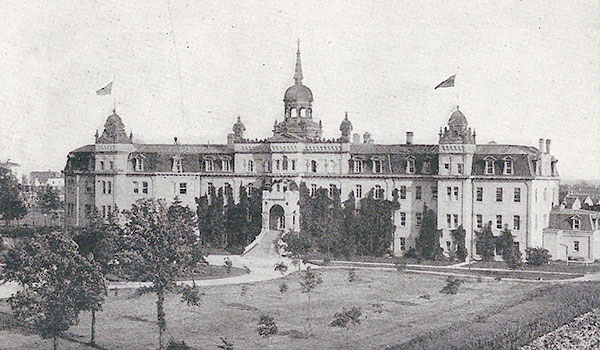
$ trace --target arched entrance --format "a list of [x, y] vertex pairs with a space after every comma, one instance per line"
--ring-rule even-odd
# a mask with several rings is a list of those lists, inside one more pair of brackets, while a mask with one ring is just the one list
[[284, 230], [285, 228], [285, 220], [284, 211], [283, 207], [277, 204], [271, 207], [269, 214], [269, 228], [272, 230]]

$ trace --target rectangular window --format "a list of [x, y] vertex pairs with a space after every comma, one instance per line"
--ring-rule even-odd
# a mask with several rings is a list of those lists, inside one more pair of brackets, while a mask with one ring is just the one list
[[142, 181], [142, 193], [144, 194], [148, 194], [148, 182], [144, 181], [143, 183]]
[[139, 194], [139, 183], [137, 181], [133, 181], [133, 193], [137, 194], [138, 192]]
[[410, 159], [408, 160], [407, 161], [407, 168], [406, 170], [408, 174], [414, 174], [415, 172], [415, 161], [414, 159]]
[[516, 230], [520, 230], [520, 216], [516, 215], [514, 216], [514, 220], [513, 229]]
[[405, 227], [406, 225], [406, 213], [404, 212], [400, 212], [400, 226]]
[[405, 251], [406, 249], [406, 238], [402, 237], [400, 237], [400, 249], [401, 251]]
[[107, 206], [107, 216], [111, 216], [112, 212], [112, 208], [109, 204], [109, 206]]
[[222, 167], [222, 171], [225, 172], [230, 172], [231, 170], [231, 164], [229, 160], [222, 160], [221, 163]]
[[105, 170], [104, 161], [100, 161], [100, 170]]
[[458, 163], [457, 166], [458, 174], [463, 174], [464, 172], [463, 165], [462, 163]]
[[250, 172], [254, 172], [254, 164], [253, 160], [249, 160], [248, 163], [248, 171]]
[[479, 229], [483, 228], [483, 216], [481, 214], [477, 214], [476, 217], [476, 223], [478, 229], [479, 227]]
[[430, 172], [430, 163], [428, 161], [424, 161], [422, 167], [422, 173], [425, 174], [429, 174]]
[[329, 189], [329, 197], [332, 198], [333, 198], [336, 191], [336, 185], [334, 184], [330, 184]]
[[358, 184], [356, 186], [356, 198], [362, 198], [362, 185]]
[[521, 188], [516, 187], [515, 189], [514, 187], [514, 202], [520, 202], [521, 200]]
[[282, 170], [286, 171], [288, 170], [288, 166], [289, 162], [286, 156], [284, 156], [282, 163]]
[[296, 167], [296, 162], [295, 160], [291, 160], [291, 170], [294, 171], [295, 171]]
[[573, 244], [574, 244], [573, 248], [574, 246], [574, 251], [579, 251], [580, 247], [579, 245], [579, 241], [574, 241]]
[[431, 192], [432, 190], [432, 195], [433, 199], [437, 199], [438, 197], [438, 189], [436, 185], [434, 185], [433, 187], [432, 185]]
[[447, 200], [450, 201], [452, 200], [452, 187], [447, 187]]
[[361, 173], [363, 170], [363, 164], [362, 160], [354, 160], [353, 164], [354, 166], [354, 172], [357, 173]]
[[452, 216], [451, 214], [447, 214], [446, 216], [447, 220], [447, 226], [448, 228], [452, 228]]
[[317, 185], [316, 184], [312, 184], [311, 187], [311, 196], [315, 196], [316, 194], [317, 189]]
[[497, 229], [502, 229], [502, 215], [496, 215], [496, 225]]
[[406, 185], [405, 187], [404, 185], [400, 187], [400, 199], [406, 199], [407, 190]]
[[457, 214], [453, 214], [453, 220], [454, 228], [457, 228], [458, 226], [458, 216]]
[[493, 175], [495, 172], [494, 165], [494, 161], [490, 159], [487, 159], [485, 163], [486, 165], [486, 174], [489, 175]]
[[580, 228], [580, 220], [576, 218], [572, 220], [572, 226], [573, 230], [579, 230]]
[[114, 163], [113, 161], [109, 161], [109, 166], [110, 170], [114, 170]]
[[444, 166], [445, 170], [449, 170], [450, 168], [450, 164], [449, 163], [445, 163]]
[[416, 200], [421, 200], [422, 198], [422, 187], [420, 186], [416, 186], [416, 190], [415, 195]]
[[422, 215], [424, 214], [420, 213], [417, 213], [415, 214], [416, 218], [416, 224], [417, 226], [421, 226], [422, 222]]
[[102, 193], [105, 194], [106, 194], [106, 181], [102, 181]]
[[205, 170], [206, 172], [210, 172], [214, 171], [214, 161], [212, 160], [205, 160]]
[[278, 170], [280, 169], [280, 160], [276, 160], [275, 163], [275, 169]]
[[384, 191], [382, 187], [380, 185], [376, 185], [374, 191], [374, 198], [377, 199], [383, 199], [384, 195]]
[[112, 193], [112, 181], [107, 181], [107, 193], [110, 194]]
[[183, 195], [187, 194], [187, 183], [180, 183], [179, 186], [179, 194], [183, 194]]
[[497, 187], [496, 190], [496, 202], [502, 202], [503, 198], [503, 189], [501, 187]]
[[480, 201], [479, 202], [483, 201], [483, 187], [477, 187], [476, 192], [476, 201]]
[[513, 173], [513, 161], [509, 159], [504, 161], [504, 173], [507, 175], [512, 175]]
[[106, 206], [102, 206], [102, 217], [105, 218], [106, 218]]
[[373, 172], [376, 173], [381, 173], [382, 171], [382, 161], [380, 160], [374, 160], [373, 163]]
[[459, 197], [459, 187], [454, 187], [454, 197], [455, 201], [458, 201]]

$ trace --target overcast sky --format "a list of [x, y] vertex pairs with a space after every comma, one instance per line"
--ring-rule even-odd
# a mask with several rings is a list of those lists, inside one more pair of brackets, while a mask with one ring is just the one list
[[[314, 93], [313, 117], [322, 120], [325, 138], [339, 137], [339, 124], [347, 110], [356, 132], [370, 131], [377, 143], [404, 143], [405, 131], [415, 131], [415, 143], [437, 143], [437, 135], [458, 101], [471, 126], [476, 129], [478, 144], [493, 141], [537, 146], [538, 138], [549, 138], [563, 178], [600, 178], [600, 2], [596, 1], [340, 1], [250, 2], [153, 0], [135, 1], [62, 1], [50, 2], [5, 0], [0, 3], [0, 118], [0, 160], [10, 159], [21, 164], [25, 170], [62, 170], [69, 151], [94, 141], [95, 129], [101, 129], [114, 104], [113, 96], [96, 96], [95, 91], [114, 80], [113, 94], [117, 101], [117, 112], [138, 142], [171, 143], [175, 135], [184, 143], [224, 143], [238, 114], [246, 125], [246, 137], [258, 138], [270, 136], [274, 121], [282, 118], [284, 90], [293, 83], [296, 39], [300, 37], [304, 82]], [[456, 72], [456, 88], [432, 90], [437, 84]]]

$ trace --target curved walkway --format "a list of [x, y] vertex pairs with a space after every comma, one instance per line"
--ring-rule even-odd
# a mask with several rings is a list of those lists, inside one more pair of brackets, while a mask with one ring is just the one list
[[[265, 281], [280, 278], [293, 272], [298, 270], [298, 266], [292, 264], [292, 259], [274, 256], [270, 257], [245, 257], [237, 255], [209, 255], [206, 259], [210, 265], [223, 266], [226, 257], [232, 260], [233, 267], [243, 268], [249, 271], [247, 274], [231, 277], [217, 279], [199, 280], [194, 281], [196, 286], [209, 286], [250, 283]], [[152, 282], [111, 282], [107, 285], [109, 289], [125, 289], [151, 286]], [[17, 283], [10, 282], [8, 283], [0, 283], [0, 299], [8, 298], [20, 289]], [[274, 270], [274, 264], [281, 262], [288, 266], [288, 270], [283, 274]], [[192, 280], [176, 282], [179, 285], [192, 285]], [[300, 263], [300, 269], [306, 268], [306, 265]]]

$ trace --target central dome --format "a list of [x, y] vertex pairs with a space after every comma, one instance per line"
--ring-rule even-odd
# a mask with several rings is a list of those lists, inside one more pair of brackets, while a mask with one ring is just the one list
[[284, 101], [289, 102], [302, 101], [313, 102], [313, 96], [311, 90], [306, 86], [301, 84], [297, 84], [292, 86], [287, 89], [284, 95]]
[[468, 125], [467, 119], [466, 118], [463, 113], [459, 110], [457, 105], [457, 110], [452, 113], [448, 123], [449, 126], [464, 126]]

